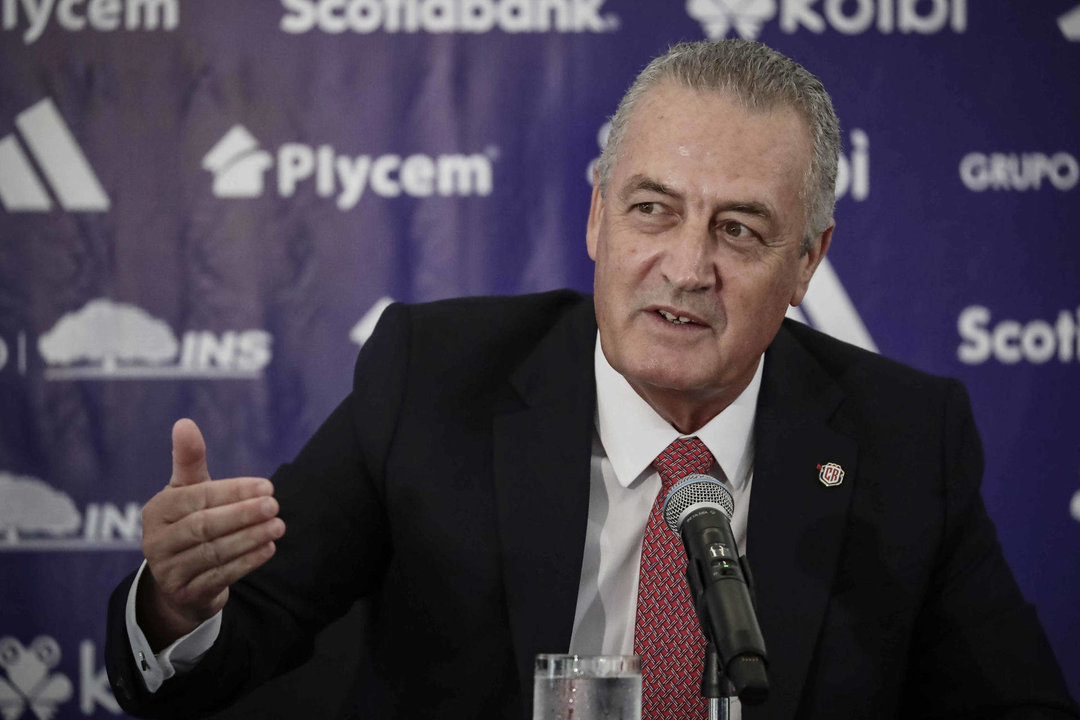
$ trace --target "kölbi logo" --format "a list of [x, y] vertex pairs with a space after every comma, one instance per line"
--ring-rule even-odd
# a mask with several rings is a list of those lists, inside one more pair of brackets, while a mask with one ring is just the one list
[[165, 322], [155, 318], [139, 307], [106, 299], [96, 299], [87, 303], [82, 309], [64, 316], [38, 340], [38, 349], [48, 364], [45, 374], [47, 380], [98, 379], [257, 379], [271, 359], [271, 335], [262, 329], [231, 330], [218, 334], [209, 331], [187, 330], [179, 339]]
[[95, 502], [87, 504], [84, 511], [80, 511], [70, 496], [39, 479], [0, 471], [0, 552], [25, 552], [137, 550], [141, 543], [141, 504], [130, 501], [122, 508], [111, 502]]
[[803, 28], [819, 35], [828, 27], [843, 34], [854, 35], [865, 33], [875, 27], [881, 34], [902, 33], [933, 34], [950, 28], [957, 33], [965, 33], [967, 26], [967, 0], [832, 0], [823, 0], [820, 14], [815, 8], [819, 0], [686, 0], [686, 12], [700, 22], [710, 40], [724, 38], [733, 28], [743, 39], [756, 40], [764, 24], [779, 16], [779, 29], [786, 34], [793, 34]]
[[[15, 123], [30, 153], [36, 161], [63, 209], [70, 211], [107, 211], [110, 205], [109, 199], [84, 154], [50, 98], [45, 98], [17, 116]], [[45, 186], [39, 178], [13, 133], [0, 139], [0, 204], [9, 212], [45, 212], [51, 210], [53, 205]]]
[[[338, 210], [352, 210], [367, 190], [381, 197], [409, 196], [413, 197], [491, 195], [493, 182], [492, 159], [498, 155], [498, 148], [489, 148], [485, 154], [445, 154], [434, 156], [418, 153], [405, 157], [395, 154], [343, 156], [327, 143], [317, 147], [296, 143], [285, 143], [277, 149], [276, 193], [283, 198], [292, 197], [302, 183], [313, 182], [316, 195], [324, 198], [335, 197]], [[258, 141], [243, 125], [236, 124], [203, 157], [202, 167], [214, 175], [212, 191], [219, 198], [257, 198], [264, 193], [264, 172], [275, 163], [270, 153], [260, 149]]]
[[[70, 679], [61, 672], [55, 672], [62, 657], [60, 644], [50, 636], [42, 635], [35, 638], [26, 646], [12, 636], [0, 637], [0, 666], [7, 678], [0, 677], [0, 715], [5, 720], [21, 720], [28, 709], [38, 720], [50, 720], [56, 716], [60, 705], [71, 700], [75, 687]], [[121, 710], [109, 687], [106, 671], [97, 664], [97, 649], [92, 641], [85, 640], [80, 643], [78, 668], [79, 692], [79, 709], [84, 716], [93, 715], [99, 706], [112, 714], [120, 714]]]

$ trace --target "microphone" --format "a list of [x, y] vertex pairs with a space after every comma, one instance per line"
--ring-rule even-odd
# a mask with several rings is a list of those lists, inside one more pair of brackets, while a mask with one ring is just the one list
[[706, 475], [692, 474], [677, 483], [665, 498], [663, 512], [664, 521], [682, 540], [687, 556], [687, 575], [693, 604], [704, 634], [716, 649], [722, 669], [733, 685], [741, 701], [747, 704], [758, 704], [768, 697], [767, 658], [764, 641], [757, 620], [730, 523], [734, 510], [734, 500], [726, 485]]

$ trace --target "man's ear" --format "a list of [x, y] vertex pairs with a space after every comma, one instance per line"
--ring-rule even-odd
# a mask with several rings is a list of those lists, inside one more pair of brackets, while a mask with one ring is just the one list
[[814, 241], [801, 259], [802, 265], [799, 271], [800, 277], [790, 302], [790, 306], [797, 306], [803, 301], [811, 279], [823, 259], [830, 245], [832, 234], [835, 228], [835, 219], [831, 225]]
[[586, 232], [587, 250], [590, 258], [595, 261], [601, 222], [604, 209], [604, 201], [601, 190], [598, 173], [594, 170], [593, 176], [593, 187]]

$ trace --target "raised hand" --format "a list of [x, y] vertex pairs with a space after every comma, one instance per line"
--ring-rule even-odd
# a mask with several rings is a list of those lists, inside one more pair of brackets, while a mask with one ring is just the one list
[[143, 510], [143, 551], [150, 569], [142, 575], [136, 598], [136, 618], [155, 653], [194, 629], [225, 606], [231, 584], [267, 561], [275, 552], [274, 541], [283, 535], [286, 527], [280, 517], [271, 482], [266, 478], [242, 477], [212, 481], [207, 470], [205, 443], [195, 422], [181, 418], [172, 429], [173, 467], [169, 484], [148, 502]]

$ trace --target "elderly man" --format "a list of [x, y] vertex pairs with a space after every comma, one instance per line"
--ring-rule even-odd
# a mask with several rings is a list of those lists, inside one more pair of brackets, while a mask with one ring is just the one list
[[586, 237], [595, 266], [595, 297], [563, 292], [517, 298], [461, 300], [390, 308], [358, 359], [352, 392], [293, 461], [273, 477], [209, 481], [202, 438], [190, 420], [175, 425], [173, 479], [144, 509], [144, 568], [118, 588], [110, 605], [109, 673], [122, 707], [135, 714], [181, 718], [211, 710], [300, 661], [315, 632], [363, 596], [375, 599], [371, 645], [376, 664], [360, 706], [374, 717], [529, 717], [534, 654], [545, 652], [642, 654], [645, 718], [704, 718], [707, 709], [697, 690], [704, 642], [683, 587], [680, 541], [658, 520], [659, 501], [684, 473], [697, 470], [726, 482], [735, 494], [734, 536], [752, 564], [773, 694], [764, 705], [740, 709], [746, 718], [1077, 717], [1043, 633], [1012, 579], [979, 495], [981, 451], [963, 388], [842, 344], [784, 319], [786, 307], [798, 304], [830, 243], [839, 134], [830, 99], [818, 80], [792, 61], [758, 43], [726, 42], [677, 45], [644, 70], [618, 107], [593, 192]]

